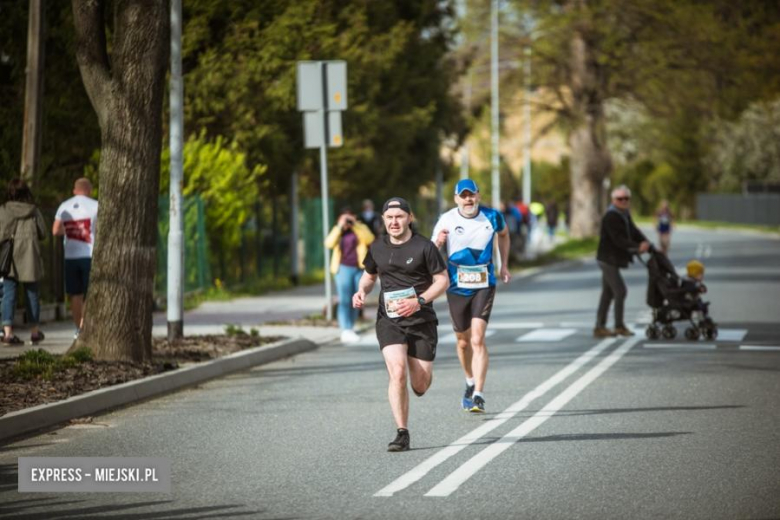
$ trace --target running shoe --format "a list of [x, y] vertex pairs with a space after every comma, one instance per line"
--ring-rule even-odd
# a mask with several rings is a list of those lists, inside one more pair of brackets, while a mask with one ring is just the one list
[[472, 413], [485, 413], [485, 402], [483, 398], [479, 395], [474, 397], [472, 406], [469, 411]]
[[473, 404], [472, 398], [475, 387], [474, 385], [470, 385], [466, 384], [466, 390], [462, 399], [462, 406], [463, 410], [469, 410], [472, 408]]
[[410, 438], [408, 430], [399, 428], [397, 431], [397, 436], [392, 442], [388, 444], [387, 452], [393, 452], [408, 451], [410, 448]]

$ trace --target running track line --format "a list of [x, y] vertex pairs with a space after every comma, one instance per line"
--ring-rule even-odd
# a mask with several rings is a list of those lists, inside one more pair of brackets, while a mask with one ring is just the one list
[[423, 478], [430, 471], [482, 437], [503, 424], [524, 409], [532, 402], [546, 393], [578, 370], [610, 345], [615, 342], [616, 338], [609, 338], [602, 341], [580, 356], [495, 417], [436, 453], [417, 466], [374, 494], [375, 497], [389, 497]]
[[546, 421], [613, 365], [635, 345], [639, 342], [641, 338], [631, 338], [617, 348], [534, 415], [499, 440], [493, 443], [479, 452], [424, 495], [430, 497], [447, 497], [455, 491], [472, 476], [502, 453]]

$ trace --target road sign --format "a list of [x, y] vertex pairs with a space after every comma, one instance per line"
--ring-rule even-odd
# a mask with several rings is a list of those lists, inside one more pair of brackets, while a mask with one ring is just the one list
[[[329, 234], [328, 211], [327, 147], [341, 147], [343, 143], [341, 112], [347, 108], [347, 92], [346, 61], [303, 61], [297, 63], [296, 89], [298, 110], [303, 112], [304, 132], [304, 147], [309, 148], [320, 148], [321, 181], [323, 205], [323, 240]], [[324, 261], [326, 304], [326, 319], [332, 320], [330, 265], [330, 256], [325, 252]]]

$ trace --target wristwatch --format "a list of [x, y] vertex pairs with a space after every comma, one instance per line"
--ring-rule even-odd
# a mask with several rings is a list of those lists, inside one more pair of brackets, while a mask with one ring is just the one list
[[420, 295], [417, 299], [417, 300], [420, 305], [421, 306], [425, 304], [426, 302], [425, 298], [421, 296]]

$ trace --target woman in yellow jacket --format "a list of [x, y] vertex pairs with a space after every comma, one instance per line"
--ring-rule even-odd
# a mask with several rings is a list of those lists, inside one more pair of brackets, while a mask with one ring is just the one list
[[362, 275], [364, 266], [363, 262], [368, 251], [368, 247], [373, 241], [375, 237], [365, 224], [358, 221], [354, 213], [348, 208], [343, 208], [337, 222], [325, 240], [325, 247], [333, 250], [330, 267], [335, 280], [339, 302], [337, 312], [338, 323], [341, 330], [341, 341], [345, 343], [353, 343], [359, 339], [353, 328], [359, 312], [352, 307], [352, 296], [358, 291], [358, 283]]

